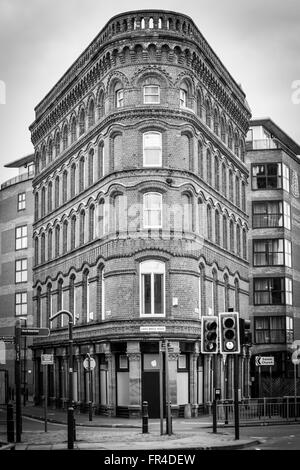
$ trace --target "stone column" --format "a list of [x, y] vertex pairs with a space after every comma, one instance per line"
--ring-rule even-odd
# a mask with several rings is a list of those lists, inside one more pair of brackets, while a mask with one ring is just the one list
[[198, 414], [198, 366], [199, 350], [198, 345], [196, 345], [195, 350], [195, 352], [191, 354], [190, 361], [190, 381], [189, 379], [190, 387], [190, 400], [192, 407], [192, 416], [197, 418]]
[[179, 412], [179, 406], [177, 403], [177, 370], [178, 358], [180, 353], [179, 342], [170, 341], [170, 345], [174, 352], [170, 352], [168, 355], [169, 367], [169, 389], [171, 405], [172, 416], [177, 417]]
[[108, 416], [116, 416], [116, 382], [115, 363], [115, 359], [112, 353], [110, 352], [106, 352], [105, 355], [105, 359], [108, 365], [107, 372], [107, 382], [108, 380], [107, 387], [108, 392], [107, 401], [107, 408]]
[[140, 346], [139, 342], [127, 342], [127, 355], [129, 359], [129, 417], [135, 418], [141, 416], [141, 398], [142, 394], [141, 387], [141, 359]]

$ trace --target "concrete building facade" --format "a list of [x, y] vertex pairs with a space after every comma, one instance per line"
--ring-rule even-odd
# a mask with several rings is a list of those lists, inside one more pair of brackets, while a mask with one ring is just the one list
[[[254, 394], [265, 396], [281, 396], [294, 394], [294, 366], [291, 359], [293, 341], [300, 339], [300, 308], [299, 285], [300, 263], [300, 201], [299, 196], [300, 146], [296, 143], [270, 119], [251, 120], [246, 142], [246, 160], [251, 177], [249, 188], [248, 209], [250, 216], [249, 252], [250, 270], [250, 302], [249, 311], [253, 325], [252, 375], [255, 380]], [[270, 356], [274, 357], [274, 367], [261, 367], [261, 382], [259, 378], [259, 370], [254, 361], [255, 355]], [[297, 366], [297, 377], [300, 372]]]
[[[0, 196], [0, 231], [1, 235], [0, 242], [1, 253], [0, 272], [0, 336], [9, 336], [14, 335], [15, 320], [20, 319], [23, 326], [33, 324], [32, 281], [33, 248], [32, 241], [32, 230], [34, 206], [32, 187], [32, 180], [34, 176], [34, 155], [32, 154], [7, 164], [6, 168], [19, 168], [19, 175], [6, 181], [1, 185]], [[33, 394], [33, 377], [32, 352], [28, 347], [32, 342], [23, 336], [21, 347], [22, 388], [25, 393], [25, 399]], [[14, 365], [15, 355], [13, 342], [6, 342], [6, 364], [1, 365], [1, 369], [8, 370], [9, 374], [10, 397], [14, 398]]]
[[[189, 17], [174, 12], [145, 10], [125, 13], [112, 18], [36, 108], [36, 118], [30, 129], [36, 157], [36, 175], [33, 182], [35, 202], [34, 243], [35, 248], [34, 285], [35, 325], [52, 327], [50, 337], [34, 339], [35, 379], [35, 396], [38, 403], [43, 399], [44, 377], [39, 357], [43, 352], [55, 354], [55, 364], [50, 367], [49, 381], [50, 401], [54, 406], [64, 406], [67, 399], [67, 317], [60, 317], [50, 324], [49, 317], [63, 308], [74, 313], [75, 368], [74, 373], [74, 401], [84, 409], [88, 401], [89, 377], [82, 365], [86, 354], [91, 353], [97, 363], [93, 373], [93, 399], [97, 412], [112, 415], [136, 416], [140, 414], [142, 401], [147, 399], [151, 416], [157, 416], [159, 385], [159, 341], [166, 337], [173, 348], [169, 356], [169, 380], [173, 414], [180, 414], [185, 404], [191, 403], [194, 414], [212, 399], [213, 385], [222, 388], [223, 397], [232, 395], [232, 364], [230, 359], [225, 369], [220, 355], [217, 362], [217, 382], [213, 383], [212, 356], [199, 354], [201, 316], [228, 310], [230, 306], [248, 316], [248, 283], [246, 191], [248, 172], [245, 162], [245, 138], [251, 113], [244, 94]], [[241, 394], [249, 396], [249, 356], [243, 355], [240, 360]]]

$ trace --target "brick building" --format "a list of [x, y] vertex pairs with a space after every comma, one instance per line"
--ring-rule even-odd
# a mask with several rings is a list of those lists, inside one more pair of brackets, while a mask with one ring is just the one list
[[[36, 118], [30, 129], [36, 157], [36, 175], [33, 182], [35, 202], [34, 242], [35, 246], [34, 287], [35, 318], [37, 326], [51, 326], [51, 337], [34, 340], [36, 402], [42, 401], [44, 379], [40, 359], [41, 353], [55, 353], [55, 363], [49, 374], [50, 402], [62, 407], [67, 399], [67, 317], [60, 317], [49, 325], [49, 316], [63, 308], [74, 313], [75, 368], [74, 373], [74, 400], [84, 408], [88, 400], [88, 377], [83, 367], [83, 360], [88, 352], [97, 360], [93, 375], [93, 396], [97, 412], [132, 416], [140, 414], [142, 400], [149, 400], [150, 417], [158, 414], [159, 341], [164, 337], [170, 341], [173, 351], [169, 356], [170, 390], [173, 412], [178, 414], [186, 403], [192, 404], [194, 413], [212, 398], [212, 358], [199, 353], [200, 323], [201, 315], [235, 308], [247, 316], [248, 286], [246, 191], [248, 172], [245, 162], [245, 140], [250, 114], [244, 94], [189, 17], [174, 12], [145, 10], [125, 13], [113, 17], [35, 109]], [[232, 392], [232, 364], [230, 359], [225, 369], [220, 356], [217, 363], [217, 384], [228, 397]], [[240, 359], [241, 394], [248, 395], [248, 356]]]
[[[280, 396], [294, 394], [293, 365], [291, 358], [291, 346], [294, 340], [300, 340], [300, 305], [299, 288], [300, 254], [300, 207], [299, 190], [300, 146], [295, 142], [270, 119], [251, 120], [246, 142], [246, 160], [251, 177], [251, 186], [249, 185], [248, 211], [250, 215], [249, 254], [251, 283], [250, 284], [250, 300], [249, 313], [252, 319], [253, 331], [253, 343], [252, 376], [256, 379], [253, 394]], [[259, 388], [258, 367], [254, 366], [254, 355], [273, 356], [274, 361], [272, 386], [270, 388], [270, 367], [262, 367], [261, 373], [262, 381]]]
[[[34, 207], [32, 188], [32, 180], [34, 176], [34, 155], [32, 154], [5, 165], [7, 168], [19, 168], [19, 175], [8, 180], [1, 185], [0, 196], [0, 247], [1, 251], [0, 292], [0, 336], [7, 336], [14, 335], [14, 326], [17, 318], [21, 318], [22, 324], [32, 325], [33, 321], [32, 310], [32, 267], [33, 259], [32, 230]], [[21, 347], [22, 388], [26, 395], [32, 396], [33, 388], [33, 376], [32, 351], [27, 349], [31, 341], [23, 337]], [[0, 367], [9, 371], [9, 382], [11, 391], [15, 382], [14, 371], [14, 362], [15, 356], [13, 343], [6, 343], [6, 364]]]

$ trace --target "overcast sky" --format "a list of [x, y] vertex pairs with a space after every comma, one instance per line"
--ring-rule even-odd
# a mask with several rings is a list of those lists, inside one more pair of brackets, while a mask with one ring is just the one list
[[128, 0], [124, 2], [113, 0], [107, 2], [100, 0], [0, 0], [0, 80], [6, 84], [6, 99], [4, 105], [0, 92], [0, 183], [16, 175], [15, 170], [5, 169], [2, 165], [33, 152], [28, 126], [34, 121], [34, 108], [93, 39], [112, 16], [125, 11], [140, 9], [167, 9], [186, 14], [191, 17], [206, 39], [237, 82], [241, 84], [245, 92], [254, 117], [270, 117], [288, 134], [300, 144], [300, 102], [300, 93], [294, 92], [296, 99], [292, 99], [293, 92], [292, 85], [300, 87], [300, 0], [180, 0]]

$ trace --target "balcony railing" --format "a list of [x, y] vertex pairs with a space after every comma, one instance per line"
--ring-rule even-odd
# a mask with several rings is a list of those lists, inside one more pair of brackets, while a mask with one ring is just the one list
[[261, 150], [276, 149], [280, 148], [279, 143], [275, 141], [272, 139], [262, 139], [258, 140], [246, 141], [246, 150]]

